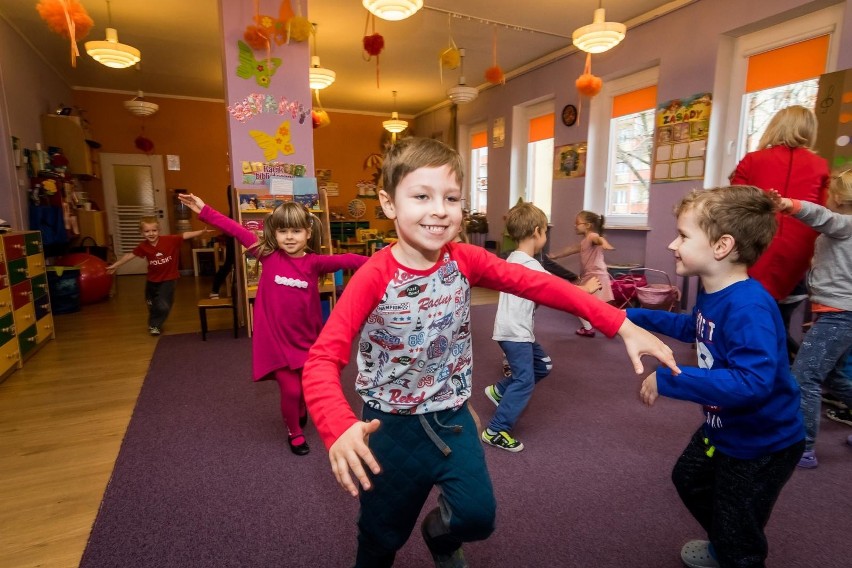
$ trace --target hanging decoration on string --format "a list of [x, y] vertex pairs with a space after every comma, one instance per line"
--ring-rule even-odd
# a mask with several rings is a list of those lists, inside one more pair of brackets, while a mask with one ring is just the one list
[[326, 126], [330, 124], [330, 118], [327, 112], [322, 106], [320, 99], [320, 90], [315, 88], [314, 92], [316, 103], [311, 112], [312, 122], [313, 129], [317, 129]]
[[289, 21], [289, 30], [288, 41], [303, 42], [308, 40], [313, 30], [313, 26], [309, 19], [303, 16], [302, 13], [301, 0], [297, 1], [296, 13]]
[[505, 74], [497, 62], [497, 28], [493, 26], [492, 43], [492, 66], [485, 70], [485, 79], [493, 84], [498, 84], [502, 85], [505, 84]]
[[460, 52], [452, 36], [451, 21], [452, 23], [452, 16], [448, 14], [448, 21], [449, 43], [448, 47], [439, 54], [439, 72], [442, 85], [443, 83], [443, 69], [453, 70], [459, 67], [461, 59]]
[[[376, 58], [376, 74], [377, 88], [380, 88], [380, 74], [379, 55], [383, 49], [385, 44], [383, 36], [376, 32], [375, 27], [375, 17], [372, 13], [368, 12], [365, 24], [365, 28], [363, 40], [364, 59], [369, 62], [373, 56]], [[370, 25], [372, 19], [372, 35], [367, 35], [368, 28]]]
[[94, 23], [84, 7], [78, 0], [40, 0], [36, 7], [40, 16], [52, 31], [70, 40], [70, 55], [72, 67], [76, 67], [76, 59], [79, 54], [77, 42], [87, 36]]
[[590, 97], [596, 96], [600, 91], [602, 87], [602, 79], [596, 76], [591, 73], [591, 54], [587, 53], [585, 65], [583, 74], [580, 75], [575, 82], [575, 86], [580, 94]]
[[290, 4], [290, 0], [281, 0], [278, 17], [260, 14], [259, 0], [254, 0], [254, 8], [253, 24], [246, 27], [243, 40], [255, 50], [269, 49], [271, 40], [280, 46], [286, 42], [289, 36], [288, 31], [289, 23], [294, 14]]

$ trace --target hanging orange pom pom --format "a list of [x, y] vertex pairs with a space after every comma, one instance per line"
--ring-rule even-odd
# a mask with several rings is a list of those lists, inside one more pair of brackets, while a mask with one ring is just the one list
[[579, 93], [590, 97], [594, 97], [601, 91], [602, 85], [602, 78], [595, 76], [591, 73], [591, 54], [589, 53], [586, 58], [584, 73], [574, 82]]
[[363, 41], [363, 47], [369, 56], [378, 56], [384, 48], [384, 37], [377, 33], [368, 36], [364, 36]]
[[257, 26], [250, 25], [246, 27], [243, 37], [246, 43], [254, 50], [260, 51], [268, 48], [269, 44], [268, 37], [263, 29]]
[[40, 16], [48, 25], [51, 30], [65, 38], [71, 38], [71, 33], [68, 24], [68, 17], [74, 23], [74, 35], [78, 41], [82, 39], [90, 32], [94, 22], [78, 0], [44, 0], [40, 0], [36, 7]]
[[330, 124], [330, 118], [326, 110], [321, 109], [319, 110], [312, 110], [312, 124], [314, 129], [320, 128], [326, 126]]
[[289, 20], [290, 33], [290, 37], [293, 41], [302, 42], [307, 40], [310, 36], [312, 29], [311, 22], [306, 18], [302, 16], [295, 16]]
[[503, 71], [500, 67], [495, 65], [486, 69], [485, 74], [485, 79], [493, 84], [505, 84], [505, 75]]

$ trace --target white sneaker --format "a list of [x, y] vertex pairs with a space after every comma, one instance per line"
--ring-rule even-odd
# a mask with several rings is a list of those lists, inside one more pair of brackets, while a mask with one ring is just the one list
[[681, 550], [681, 558], [683, 563], [689, 568], [718, 568], [719, 564], [711, 554], [709, 548], [710, 542], [703, 540], [693, 540], [686, 543]]

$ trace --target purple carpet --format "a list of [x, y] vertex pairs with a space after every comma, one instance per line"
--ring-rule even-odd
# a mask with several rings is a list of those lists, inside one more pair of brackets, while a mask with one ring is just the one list
[[[314, 428], [309, 424], [306, 434], [313, 450], [306, 458], [290, 454], [278, 408], [277, 386], [271, 382], [250, 382], [250, 340], [223, 331], [210, 334], [206, 343], [196, 334], [161, 337], [80, 564], [84, 567], [351, 567], [355, 551], [357, 502], [337, 486]], [[489, 540], [464, 546], [471, 567], [680, 567], [679, 549], [686, 540], [705, 537], [681, 504], [669, 480], [670, 468], [703, 417], [697, 405], [662, 398], [649, 410], [638, 401], [639, 378], [634, 377], [620, 340], [576, 337], [577, 319], [542, 307], [536, 317], [538, 339], [554, 359], [554, 372], [540, 384], [514, 432], [527, 448], [517, 455], [488, 447], [486, 453], [498, 501], [497, 530]], [[852, 519], [852, 448], [844, 444], [851, 428], [824, 419], [817, 448], [820, 468], [796, 472], [781, 496], [768, 527], [771, 553], [767, 564], [774, 567], [848, 567], [849, 526]], [[495, 306], [474, 307], [475, 376], [473, 406], [486, 424], [495, 409], [481, 389], [499, 377], [501, 352], [490, 338]], [[416, 531], [398, 555], [396, 566], [416, 568], [432, 565], [425, 547]], [[681, 363], [689, 363], [693, 353], [689, 346], [672, 344]], [[353, 372], [347, 368], [343, 390], [351, 391]]]

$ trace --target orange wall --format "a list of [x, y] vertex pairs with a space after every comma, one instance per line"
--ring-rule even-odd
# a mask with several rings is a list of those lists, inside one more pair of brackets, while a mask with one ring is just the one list
[[382, 122], [386, 117], [335, 112], [329, 112], [330, 125], [314, 130], [314, 160], [316, 169], [331, 169], [331, 181], [338, 183], [340, 196], [329, 196], [330, 211], [344, 214], [347, 219], [353, 219], [348, 215], [346, 207], [349, 201], [357, 197], [363, 200], [367, 206], [367, 213], [361, 220], [370, 221], [371, 227], [384, 232], [393, 228], [393, 221], [377, 220], [375, 216], [375, 208], [379, 206], [379, 200], [374, 198], [359, 197], [357, 185], [360, 180], [372, 181], [376, 168], [365, 166], [366, 161], [371, 154], [383, 155], [383, 144], [389, 142], [389, 134], [382, 128]]
[[[137, 154], [143, 153], [135, 146], [135, 140], [140, 134], [154, 142], [153, 154], [162, 155], [177, 155], [180, 159], [180, 171], [169, 171], [164, 164], [166, 186], [169, 191], [178, 188], [190, 190], [216, 209], [227, 212], [226, 189], [229, 183], [227, 114], [224, 102], [212, 102], [184, 99], [162, 98], [146, 96], [144, 100], [159, 104], [159, 110], [149, 117], [142, 119], [134, 116], [124, 109], [123, 102], [132, 99], [130, 95], [87, 91], [75, 91], [74, 105], [82, 109], [82, 115], [89, 122], [90, 136], [102, 145], [99, 152], [106, 153]], [[99, 207], [104, 208], [103, 190], [100, 180], [85, 181], [85, 188]], [[169, 196], [169, 206], [172, 207], [172, 200]], [[194, 225], [201, 227], [194, 218]], [[174, 219], [173, 210], [170, 218]]]

